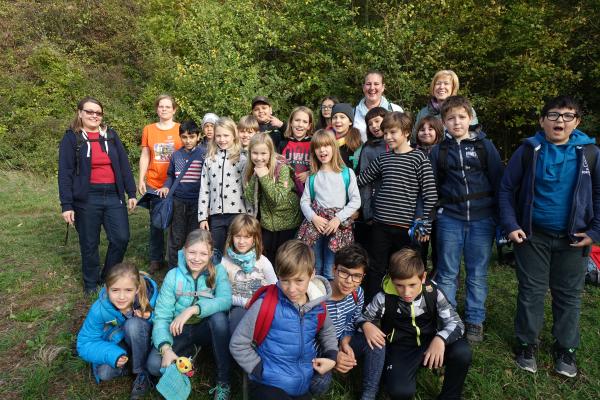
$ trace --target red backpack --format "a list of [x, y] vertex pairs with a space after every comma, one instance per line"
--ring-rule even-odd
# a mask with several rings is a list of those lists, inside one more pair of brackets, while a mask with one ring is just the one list
[[[274, 317], [276, 307], [279, 300], [279, 290], [275, 284], [270, 284], [257, 289], [245, 308], [249, 309], [255, 301], [264, 295], [263, 299], [255, 324], [253, 336], [253, 345], [256, 347], [260, 346], [268, 334]], [[325, 302], [321, 302], [322, 311], [318, 313], [317, 318], [318, 319], [316, 332], [318, 333], [323, 326], [327, 314], [327, 310]]]

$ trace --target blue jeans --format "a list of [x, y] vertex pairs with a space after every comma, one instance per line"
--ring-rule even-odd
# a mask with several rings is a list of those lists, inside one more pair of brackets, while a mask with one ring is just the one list
[[[109, 269], [122, 261], [127, 248], [130, 235], [127, 209], [123, 200], [119, 198], [114, 184], [92, 184], [89, 189], [87, 202], [84, 207], [75, 207], [75, 226], [78, 233], [82, 263], [82, 272], [85, 290], [90, 291], [96, 290], [97, 286], [101, 284]], [[100, 273], [99, 249], [101, 225], [103, 226], [108, 240], [108, 246], [104, 266]]]
[[[229, 323], [227, 314], [224, 312], [219, 312], [202, 319], [198, 324], [186, 324], [181, 334], [173, 338], [172, 350], [179, 356], [185, 356], [192, 357], [196, 355], [196, 346], [205, 346], [212, 345], [213, 353], [217, 371], [217, 382], [222, 383], [229, 383], [230, 377], [231, 360], [229, 350]], [[148, 372], [155, 376], [161, 376], [161, 365], [162, 357], [156, 348], [153, 347], [148, 358], [147, 367]]]
[[[379, 389], [379, 384], [385, 361], [385, 357], [386, 351], [385, 347], [381, 349], [377, 348], [371, 349], [367, 342], [363, 333], [357, 331], [351, 339], [350, 344], [356, 358], [363, 358], [363, 384], [361, 400], [375, 400]], [[313, 396], [318, 396], [322, 395], [328, 390], [332, 380], [332, 373], [331, 371], [323, 375], [315, 372], [311, 381], [310, 392]]]
[[442, 214], [438, 216], [437, 224], [438, 269], [436, 277], [436, 282], [443, 291], [451, 304], [456, 307], [457, 278], [459, 274], [461, 262], [461, 256], [464, 256], [466, 280], [465, 322], [473, 324], [482, 324], [485, 319], [485, 303], [488, 291], [487, 282], [487, 274], [492, 248], [492, 244], [495, 233], [495, 223], [492, 217], [485, 218], [477, 221], [463, 221]]
[[328, 244], [329, 240], [329, 236], [324, 236], [317, 240], [313, 246], [313, 250], [315, 254], [316, 266], [316, 274], [324, 277], [329, 281], [333, 280], [333, 266], [335, 257], [335, 253], [329, 248]]
[[153, 194], [152, 199], [150, 202], [150, 207], [149, 211], [150, 221], [149, 251], [150, 261], [154, 261], [161, 262], [164, 260], [164, 230], [157, 228], [152, 225], [152, 216], [155, 208], [162, 200], [159, 196], [155, 194], [155, 189], [147, 186], [147, 192]]
[[[148, 320], [136, 317], [133, 317], [126, 320], [121, 329], [124, 334], [124, 339], [118, 344], [125, 349], [129, 358], [128, 364], [130, 365], [133, 374], [138, 374], [145, 370], [148, 356], [151, 346], [150, 342], [152, 326]], [[128, 375], [128, 370], [127, 366], [119, 368], [106, 364], [102, 364], [94, 367], [95, 376], [101, 381], [107, 381], [118, 377]]]

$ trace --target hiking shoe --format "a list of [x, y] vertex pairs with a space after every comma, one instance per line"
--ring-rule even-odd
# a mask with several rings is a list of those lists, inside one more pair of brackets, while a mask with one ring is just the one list
[[483, 326], [480, 324], [476, 324], [466, 323], [466, 333], [465, 335], [467, 339], [470, 343], [478, 343], [483, 341]]
[[146, 372], [139, 373], [134, 381], [133, 386], [130, 397], [131, 400], [137, 400], [143, 398], [150, 388], [151, 388], [152, 384]]
[[533, 373], [537, 373], [537, 365], [535, 357], [536, 346], [532, 344], [522, 344], [516, 352], [516, 356], [515, 361], [518, 367], [526, 371]]
[[555, 372], [561, 375], [571, 378], [575, 377], [577, 374], [577, 369], [575, 357], [575, 349], [567, 349], [554, 347], [553, 351], [553, 355], [555, 368]]
[[209, 390], [209, 395], [214, 394], [213, 400], [229, 400], [231, 396], [231, 387], [229, 384], [225, 383], [217, 383], [217, 386]]

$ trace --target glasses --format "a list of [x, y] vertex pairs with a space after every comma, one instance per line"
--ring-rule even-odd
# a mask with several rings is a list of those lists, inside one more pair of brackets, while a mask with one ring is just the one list
[[580, 116], [576, 113], [569, 112], [563, 113], [553, 112], [549, 112], [546, 114], [546, 118], [551, 121], [557, 121], [561, 116], [563, 120], [565, 122], [570, 122], [579, 117]]
[[90, 116], [94, 116], [94, 115], [98, 117], [102, 117], [103, 116], [103, 112], [101, 111], [95, 111], [83, 109], [82, 111], [86, 113], [86, 115]]
[[333, 109], [333, 105], [331, 106], [326, 105], [322, 105], [321, 108], [323, 110], [331, 110]]
[[356, 283], [361, 283], [365, 275], [364, 273], [355, 274], [351, 274], [348, 272], [338, 268], [337, 271], [338, 276], [343, 280], [347, 280], [350, 277], [353, 282]]

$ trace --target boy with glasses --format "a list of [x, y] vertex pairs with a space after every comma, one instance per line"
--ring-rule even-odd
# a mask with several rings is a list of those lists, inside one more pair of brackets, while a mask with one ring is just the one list
[[551, 100], [543, 107], [540, 119], [541, 131], [526, 140], [517, 150], [508, 163], [499, 192], [500, 216], [502, 227], [514, 243], [517, 266], [518, 292], [515, 322], [515, 332], [518, 343], [516, 362], [519, 368], [534, 373], [538, 370], [535, 356], [544, 319], [544, 299], [549, 286], [552, 299], [553, 326], [552, 331], [555, 341], [553, 346], [554, 368], [557, 373], [569, 377], [575, 377], [577, 373], [575, 349], [579, 344], [579, 322], [581, 298], [591, 243], [600, 241], [600, 164], [595, 140], [578, 130], [581, 112], [578, 104], [570, 97], [560, 96]]
[[[376, 398], [385, 359], [385, 345], [370, 347], [363, 333], [356, 331], [356, 323], [362, 312], [364, 301], [363, 291], [360, 286], [368, 265], [368, 256], [366, 252], [360, 245], [352, 244], [338, 251], [335, 256], [333, 273], [335, 278], [331, 282], [332, 294], [330, 299], [326, 301], [327, 312], [335, 328], [339, 346], [335, 370], [341, 373], [347, 373], [357, 365], [357, 358], [364, 357], [363, 374], [363, 388], [361, 400], [370, 400]], [[326, 392], [332, 381], [332, 372], [322, 375], [314, 374], [311, 384], [311, 394], [315, 397]]]

